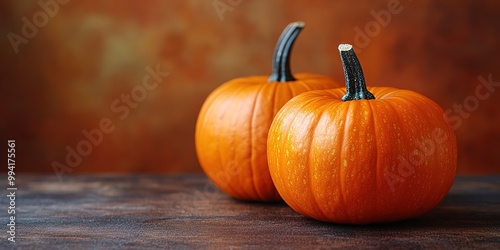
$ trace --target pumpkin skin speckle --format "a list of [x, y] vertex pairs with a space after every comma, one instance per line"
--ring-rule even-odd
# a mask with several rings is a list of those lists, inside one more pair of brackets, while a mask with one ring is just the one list
[[[448, 192], [455, 176], [457, 160], [457, 148], [454, 130], [443, 116], [444, 112], [436, 103], [422, 95], [412, 91], [381, 87], [365, 87], [363, 78], [362, 86], [356, 86], [350, 89], [356, 92], [367, 90], [362, 95], [373, 94], [374, 99], [362, 98], [342, 101], [348, 96], [352, 97], [360, 93], [346, 93], [346, 89], [319, 90], [300, 94], [288, 102], [277, 114], [270, 128], [268, 140], [268, 157], [270, 173], [278, 191], [286, 203], [299, 213], [323, 221], [348, 224], [365, 224], [398, 221], [415, 217], [427, 212], [436, 206]], [[360, 78], [351, 76], [351, 80]], [[288, 152], [283, 154], [277, 152]]]

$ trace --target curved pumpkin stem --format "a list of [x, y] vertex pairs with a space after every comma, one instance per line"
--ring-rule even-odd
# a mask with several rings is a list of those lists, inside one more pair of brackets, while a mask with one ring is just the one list
[[292, 22], [285, 28], [280, 36], [275, 48], [273, 59], [272, 73], [268, 79], [268, 82], [275, 82], [277, 81], [282, 82], [291, 81], [295, 81], [296, 79], [292, 74], [290, 68], [290, 64], [291, 50], [296, 38], [304, 26], [304, 22]]
[[369, 100], [370, 99], [375, 99], [373, 94], [367, 90], [365, 81], [362, 69], [359, 61], [352, 47], [352, 45], [348, 44], [340, 44], [338, 48], [339, 49], [346, 81], [346, 89], [347, 93], [342, 97], [342, 101], [358, 100], [363, 99]]

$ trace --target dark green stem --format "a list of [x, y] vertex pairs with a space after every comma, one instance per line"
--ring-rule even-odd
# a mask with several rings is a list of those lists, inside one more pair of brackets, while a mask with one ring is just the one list
[[276, 45], [273, 58], [273, 62], [272, 73], [268, 79], [269, 82], [274, 82], [278, 81], [280, 82], [295, 81], [296, 79], [292, 74], [290, 68], [290, 64], [291, 50], [296, 38], [304, 26], [304, 22], [293, 22], [288, 25], [283, 31]]
[[370, 99], [375, 99], [373, 94], [367, 90], [365, 81], [362, 69], [359, 61], [352, 47], [352, 45], [348, 44], [340, 44], [338, 48], [339, 48], [340, 54], [342, 61], [343, 68], [346, 81], [346, 89], [347, 93], [342, 97], [342, 101], [358, 100], [363, 99], [369, 100]]

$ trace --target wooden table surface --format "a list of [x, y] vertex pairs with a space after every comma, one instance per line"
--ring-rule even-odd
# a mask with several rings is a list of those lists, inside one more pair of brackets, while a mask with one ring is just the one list
[[163, 248], [186, 249], [198, 248], [221, 249], [252, 248], [259, 249], [322, 248], [387, 248], [391, 247], [425, 249], [444, 249], [471, 248], [500, 249], [500, 176], [458, 176], [450, 192], [440, 205], [429, 213], [413, 220], [383, 225], [351, 226], [322, 223], [299, 215], [283, 203], [264, 204], [237, 201], [220, 192], [201, 174], [165, 175], [66, 175], [61, 183], [54, 175], [21, 175], [17, 175], [16, 218], [16, 243], [7, 241], [7, 214], [8, 200], [4, 194], [0, 201], [2, 214], [3, 234], [0, 249], [18, 248], [23, 249], [84, 249]]

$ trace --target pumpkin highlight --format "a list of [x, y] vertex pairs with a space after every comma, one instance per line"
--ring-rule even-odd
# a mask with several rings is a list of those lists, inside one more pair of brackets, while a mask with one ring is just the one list
[[262, 201], [275, 201], [281, 199], [273, 184], [269, 171], [267, 161], [267, 137], [269, 128], [275, 115], [282, 106], [293, 97], [306, 91], [339, 87], [340, 85], [326, 76], [305, 73], [293, 75], [290, 69], [290, 52], [296, 38], [304, 26], [303, 22], [295, 22], [287, 26], [281, 35], [276, 46], [273, 59], [273, 70], [271, 76], [254, 76], [235, 79], [225, 83], [213, 91], [207, 98], [200, 111], [196, 125], [195, 138], [196, 150], [201, 167], [214, 184], [220, 189], [231, 196], [241, 200]]
[[270, 173], [278, 191], [286, 203], [299, 213], [318, 220], [346, 224], [364, 224], [390, 222], [412, 218], [424, 214], [436, 206], [448, 192], [455, 176], [457, 160], [457, 148], [454, 130], [443, 116], [444, 112], [436, 103], [422, 95], [412, 91], [383, 87], [366, 87], [361, 67], [351, 45], [339, 45], [346, 81], [346, 89], [319, 90], [304, 93], [293, 98], [278, 112], [270, 128], [268, 140], [268, 153]]

